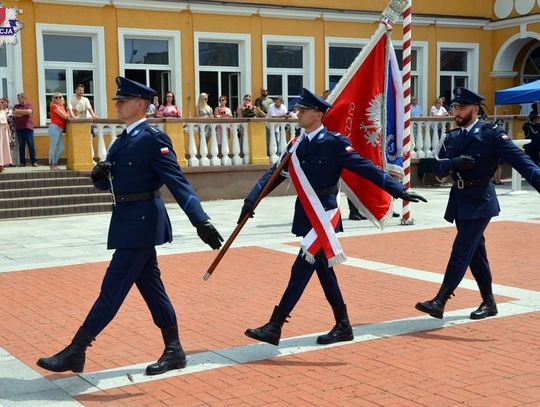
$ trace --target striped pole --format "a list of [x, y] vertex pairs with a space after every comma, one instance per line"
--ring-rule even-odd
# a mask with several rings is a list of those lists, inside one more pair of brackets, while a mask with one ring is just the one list
[[[403, 144], [403, 165], [404, 175], [403, 182], [407, 190], [410, 189], [410, 172], [411, 128], [410, 113], [411, 91], [411, 38], [412, 16], [411, 12], [412, 6], [412, 0], [408, 0], [407, 6], [403, 14], [403, 80], [404, 102], [404, 121]], [[410, 213], [410, 203], [407, 201], [403, 201], [401, 225], [410, 225], [414, 223]]]

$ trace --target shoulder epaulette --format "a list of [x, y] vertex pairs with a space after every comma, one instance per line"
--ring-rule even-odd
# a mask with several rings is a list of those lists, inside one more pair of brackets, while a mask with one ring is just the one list
[[498, 125], [497, 123], [487, 121], [482, 124], [482, 127], [492, 130], [493, 130], [497, 129]]

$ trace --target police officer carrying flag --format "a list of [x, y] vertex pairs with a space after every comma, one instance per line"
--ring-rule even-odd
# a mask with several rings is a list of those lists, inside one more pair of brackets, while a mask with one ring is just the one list
[[[332, 106], [324, 100], [303, 88], [303, 95], [295, 106], [299, 109], [298, 115], [299, 125], [306, 130], [288, 149], [291, 155], [286, 167], [286, 172], [280, 176], [270, 188], [274, 188], [290, 176], [298, 195], [295, 207], [292, 231], [295, 235], [303, 237], [300, 251], [292, 267], [290, 279], [278, 305], [274, 309], [269, 322], [257, 328], [246, 329], [245, 335], [253, 339], [275, 345], [279, 344], [282, 328], [287, 318], [299, 300], [312, 275], [316, 272], [327, 299], [332, 308], [336, 324], [329, 332], [317, 338], [317, 344], [329, 344], [337, 342], [353, 340], [354, 336], [343, 297], [340, 290], [333, 266], [344, 261], [345, 257], [335, 233], [343, 231], [339, 207], [339, 179], [344, 168], [369, 180], [395, 197], [413, 202], [426, 201], [422, 196], [410, 191], [384, 171], [375, 166], [371, 161], [360, 156], [350, 144], [349, 140], [341, 134], [328, 131], [322, 123], [323, 116]], [[277, 168], [277, 164], [265, 172], [245, 199], [238, 222], [239, 224], [248, 214], [252, 217], [254, 204]]]
[[519, 172], [536, 190], [540, 191], [540, 170], [511, 140], [503, 128], [493, 124], [481, 122], [477, 117], [483, 97], [465, 88], [455, 88], [451, 107], [455, 122], [459, 127], [446, 134], [438, 151], [438, 160], [434, 167], [436, 176], [440, 178], [451, 175], [453, 183], [444, 217], [447, 221], [456, 223], [457, 233], [439, 292], [432, 300], [416, 303], [416, 309], [439, 319], [443, 317], [445, 304], [461, 281], [469, 266], [478, 286], [483, 300], [479, 308], [470, 314], [470, 319], [481, 319], [496, 315], [498, 311], [492, 291], [492, 277], [486, 251], [484, 232], [492, 217], [499, 214], [500, 209], [495, 190], [491, 179], [497, 168], [499, 157], [503, 159]]
[[70, 345], [52, 357], [39, 359], [37, 363], [42, 368], [57, 372], [70, 371], [83, 372], [86, 348], [114, 317], [134, 283], [150, 309], [154, 323], [161, 329], [165, 350], [157, 362], [148, 366], [145, 371], [149, 375], [160, 374], [172, 369], [186, 367], [186, 357], [180, 343], [176, 315], [160, 276], [155, 247], [173, 240], [171, 225], [164, 202], [160, 197], [159, 188], [165, 184], [197, 230], [199, 237], [214, 250], [220, 248], [223, 239], [211, 223], [194, 191], [180, 169], [170, 138], [157, 128], [149, 125], [146, 120], [146, 110], [156, 91], [141, 84], [122, 77], [117, 77], [116, 81], [118, 88], [115, 98], [118, 117], [126, 123], [127, 127], [111, 146], [106, 161], [98, 163], [92, 171], [92, 179], [97, 188], [113, 192], [114, 202], [108, 237], [108, 249], [116, 249], [103, 280], [100, 293], [84, 322], [75, 335]]

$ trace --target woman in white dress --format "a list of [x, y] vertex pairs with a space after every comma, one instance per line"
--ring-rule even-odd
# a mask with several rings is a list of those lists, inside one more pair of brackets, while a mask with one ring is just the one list
[[1, 98], [0, 101], [0, 173], [4, 171], [4, 167], [8, 166], [12, 164], [12, 160], [10, 148], [10, 129], [8, 121], [8, 109], [7, 102], [5, 98]]

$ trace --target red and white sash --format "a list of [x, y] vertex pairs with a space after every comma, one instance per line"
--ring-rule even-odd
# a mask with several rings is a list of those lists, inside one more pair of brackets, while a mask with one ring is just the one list
[[296, 153], [296, 149], [300, 143], [295, 140], [294, 144], [290, 150], [291, 154], [288, 169], [302, 206], [312, 226], [312, 228], [302, 241], [301, 244], [302, 253], [307, 261], [312, 264], [315, 262], [315, 255], [322, 248], [330, 267], [345, 262], [347, 259], [338, 240], [335, 232], [335, 228], [340, 219], [339, 200], [339, 191], [337, 195], [337, 208], [327, 211], [324, 210], [320, 200], [301, 167], [298, 157]]

